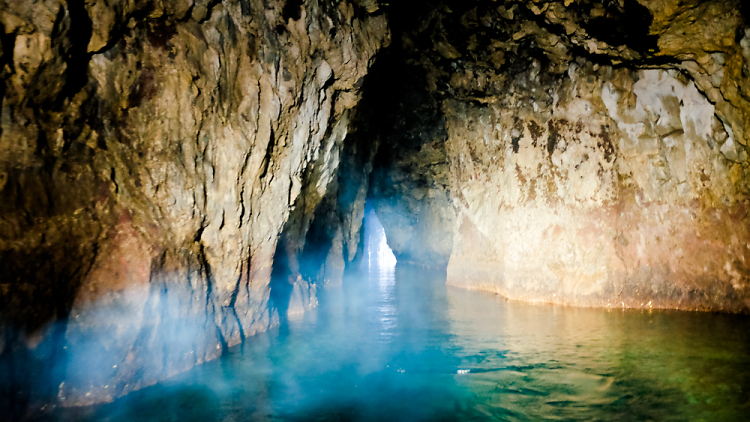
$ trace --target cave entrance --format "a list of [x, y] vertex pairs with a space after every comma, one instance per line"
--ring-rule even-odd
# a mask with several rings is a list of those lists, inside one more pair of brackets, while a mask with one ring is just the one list
[[364, 245], [363, 256], [360, 269], [365, 270], [394, 268], [397, 262], [397, 259], [387, 243], [385, 231], [377, 216], [372, 204], [368, 201], [365, 206], [364, 225]]

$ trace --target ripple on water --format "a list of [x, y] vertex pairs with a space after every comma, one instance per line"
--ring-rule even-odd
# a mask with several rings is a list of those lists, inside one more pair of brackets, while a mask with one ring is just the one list
[[445, 275], [400, 267], [346, 280], [343, 288], [320, 290], [320, 307], [285, 325], [249, 338], [244, 345], [231, 349], [229, 355], [107, 405], [80, 412], [65, 410], [55, 416], [64, 420], [150, 421], [389, 420], [402, 421], [425, 420], [744, 420], [750, 409], [750, 321], [744, 316], [675, 312], [610, 311], [523, 304], [501, 300], [496, 296], [445, 287]]

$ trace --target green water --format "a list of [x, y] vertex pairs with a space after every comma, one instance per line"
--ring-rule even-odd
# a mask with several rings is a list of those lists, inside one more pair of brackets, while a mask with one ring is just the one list
[[426, 420], [712, 420], [717, 421], [750, 420], [750, 318], [741, 316], [659, 311], [580, 309], [508, 302], [498, 296], [446, 287], [444, 275], [402, 267], [371, 272], [345, 281], [343, 287], [319, 291], [320, 306], [280, 327], [252, 337], [225, 356], [165, 382], [134, 393], [111, 404], [85, 410], [65, 411], [57, 416], [67, 420], [146, 421], [336, 421], [359, 420], [405, 421]]

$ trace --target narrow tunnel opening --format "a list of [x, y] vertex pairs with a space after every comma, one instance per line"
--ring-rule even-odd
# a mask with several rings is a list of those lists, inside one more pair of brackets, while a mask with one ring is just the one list
[[397, 263], [396, 257], [388, 244], [384, 228], [379, 219], [371, 203], [368, 201], [365, 206], [364, 225], [364, 247], [363, 258], [360, 265], [360, 271], [371, 271], [381, 269], [387, 269], [395, 267]]

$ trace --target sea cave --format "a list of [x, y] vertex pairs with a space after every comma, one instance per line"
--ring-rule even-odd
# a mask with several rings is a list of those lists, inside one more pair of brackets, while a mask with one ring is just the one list
[[163, 421], [748, 420], [750, 407], [750, 5], [737, 0], [0, 0], [0, 419], [11, 421]]

